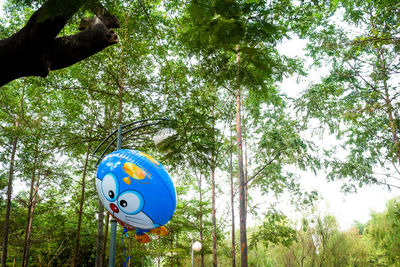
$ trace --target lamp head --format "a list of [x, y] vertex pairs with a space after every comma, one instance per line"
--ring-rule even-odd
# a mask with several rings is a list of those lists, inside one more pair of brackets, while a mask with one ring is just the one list
[[201, 250], [202, 249], [202, 245], [199, 241], [195, 241], [192, 245], [192, 249], [197, 252]]

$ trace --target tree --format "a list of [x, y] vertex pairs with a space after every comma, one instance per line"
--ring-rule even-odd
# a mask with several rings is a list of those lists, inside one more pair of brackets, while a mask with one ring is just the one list
[[[296, 28], [300, 31], [305, 29], [307, 24], [302, 16], [309, 18], [309, 14], [305, 7], [311, 5], [308, 3], [298, 10], [290, 1], [282, 2], [272, 2], [267, 5], [262, 1], [190, 1], [188, 5], [184, 7], [180, 25], [181, 29], [180, 40], [206, 71], [207, 75], [213, 79], [218, 86], [225, 88], [234, 96], [237, 103], [241, 104], [241, 96], [252, 91], [255, 95], [270, 96], [276, 93], [275, 88], [272, 84], [280, 80], [284, 74], [290, 73], [299, 68], [296, 62], [280, 55], [276, 48], [276, 44], [288, 35], [290, 31]], [[241, 184], [240, 193], [241, 266], [247, 266], [246, 208], [246, 200], [244, 176], [244, 170], [238, 170]], [[237, 124], [238, 164], [243, 167], [241, 148], [241, 136], [240, 109], [239, 107]], [[267, 103], [266, 97], [261, 100]]]
[[[117, 18], [109, 13], [98, 1], [90, 1], [85, 4], [85, 1], [80, 0], [72, 1], [48, 0], [34, 13], [22, 29], [8, 38], [0, 40], [0, 86], [20, 77], [31, 76], [39, 76], [44, 77], [48, 75], [50, 71], [64, 68], [76, 63], [100, 51], [109, 46], [118, 42], [118, 37], [111, 28], [119, 28], [119, 22]], [[86, 18], [81, 21], [79, 28], [81, 32], [68, 36], [56, 37], [65, 26], [74, 14], [84, 5], [91, 9], [97, 16], [93, 18]]]
[[373, 255], [373, 260], [375, 264], [391, 265], [400, 263], [400, 241], [399, 237], [396, 233], [400, 230], [399, 221], [400, 223], [400, 202], [398, 198], [387, 201], [385, 212], [379, 213], [374, 211], [371, 215], [371, 219], [367, 225], [367, 236], [375, 249]]
[[335, 216], [328, 215], [323, 217], [319, 215], [310, 215], [302, 221], [300, 229], [297, 230], [294, 242], [288, 248], [285, 243], [271, 248], [273, 252], [271, 256], [276, 261], [275, 266], [357, 266], [366, 266], [370, 264], [370, 252], [365, 238], [355, 227], [345, 231], [339, 231]]
[[[11, 151], [9, 168], [8, 175], [7, 197], [7, 203], [5, 217], [6, 219], [4, 223], [4, 229], [2, 247], [2, 266], [5, 266], [7, 259], [8, 238], [9, 232], [9, 221], [11, 214], [11, 207], [12, 189], [14, 177], [14, 169], [16, 150], [17, 152], [18, 137], [16, 136], [12, 139], [11, 147], [12, 145]], [[18, 129], [18, 123], [16, 126], [17, 126]]]
[[289, 224], [287, 217], [281, 213], [273, 210], [268, 212], [262, 225], [251, 237], [251, 242], [252, 246], [256, 246], [261, 241], [267, 248], [271, 245], [277, 245], [282, 244], [283, 246], [290, 247], [293, 242], [297, 241], [296, 236], [296, 232]]
[[230, 184], [230, 195], [231, 215], [231, 240], [232, 242], [231, 247], [232, 263], [232, 267], [236, 267], [236, 251], [235, 230], [235, 218], [234, 191], [234, 183], [233, 176], [234, 178], [233, 165], [233, 147], [233, 143], [231, 140], [230, 147], [231, 147], [229, 152], [230, 152], [229, 168]]
[[[321, 82], [313, 84], [304, 92], [303, 96], [298, 102], [298, 108], [304, 112], [306, 118], [318, 118], [325, 129], [337, 137], [346, 153], [346, 159], [328, 156], [325, 165], [331, 169], [329, 179], [348, 179], [347, 190], [356, 189], [355, 183], [361, 186], [365, 184], [381, 184], [391, 187], [399, 187], [399, 172], [400, 156], [398, 112], [399, 103], [398, 82], [398, 67], [400, 63], [398, 38], [397, 38], [399, 18], [397, 14], [399, 7], [394, 1], [380, 1], [354, 2], [340, 1], [335, 4], [331, 2], [326, 6], [322, 6], [320, 15], [324, 18], [319, 27], [310, 33], [310, 42], [308, 49], [317, 67], [323, 64], [329, 66], [329, 73], [321, 78]], [[336, 23], [338, 19], [332, 20], [333, 16], [340, 18], [345, 24]], [[393, 11], [396, 16], [391, 16]]]
[[[83, 207], [85, 199], [86, 182], [86, 178], [88, 167], [89, 161], [89, 157], [91, 150], [91, 145], [89, 142], [87, 145], [87, 149], [84, 162], [82, 171], [81, 188], [81, 194], [79, 203], [78, 220], [76, 234], [75, 242], [74, 257], [74, 266], [78, 266], [79, 260], [78, 256], [80, 241], [80, 236], [82, 220], [83, 212]], [[91, 124], [88, 135], [89, 139], [92, 137], [93, 125], [95, 123], [91, 123]]]
[[22, 89], [21, 91], [17, 90], [18, 93], [14, 94], [8, 91], [3, 95], [2, 102], [1, 114], [3, 118], [3, 123], [1, 131], [3, 138], [4, 146], [7, 152], [5, 157], [8, 168], [7, 175], [4, 176], [8, 178], [7, 189], [7, 196], [5, 217], [2, 246], [2, 253], [1, 260], [2, 266], [5, 266], [7, 259], [8, 241], [9, 237], [10, 221], [12, 205], [12, 197], [13, 185], [15, 177], [18, 147], [21, 131], [21, 113], [23, 113], [24, 90]]
[[[221, 124], [232, 124], [235, 101], [240, 104], [238, 130], [245, 134], [249, 154], [248, 179], [241, 179], [242, 188], [259, 189], [265, 194], [279, 194], [288, 189], [297, 196], [303, 196], [293, 174], [285, 168], [294, 165], [303, 169], [311, 165], [318, 165], [318, 161], [308, 154], [313, 146], [301, 138], [303, 127], [288, 111], [287, 100], [280, 92], [276, 84], [284, 75], [300, 70], [301, 66], [297, 61], [280, 56], [275, 44], [287, 36], [292, 21], [302, 23], [294, 14], [293, 7], [288, 2], [238, 1], [175, 1], [158, 2], [124, 1], [104, 4], [121, 20], [121, 28], [118, 34], [120, 44], [60, 71], [46, 79], [21, 79], [4, 87], [1, 96], [0, 117], [3, 121], [0, 134], [0, 144], [4, 147], [11, 142], [15, 122], [5, 104], [10, 98], [17, 107], [18, 97], [7, 97], [23, 87], [31, 91], [25, 107], [32, 117], [25, 118], [29, 123], [43, 116], [42, 136], [30, 130], [18, 135], [16, 179], [26, 181], [27, 187], [11, 202], [13, 215], [10, 219], [10, 256], [18, 258], [20, 251], [26, 250], [25, 262], [54, 265], [102, 265], [101, 246], [106, 247], [107, 229], [103, 231], [104, 211], [98, 211], [97, 195], [93, 183], [87, 181], [86, 172], [95, 173], [88, 157], [90, 150], [121, 123], [126, 123], [137, 119], [170, 117], [179, 136], [172, 148], [172, 153], [162, 154], [156, 151], [149, 137], [155, 130], [140, 130], [125, 137], [124, 146], [148, 151], [164, 164], [175, 179], [179, 198], [175, 216], [167, 226], [171, 235], [152, 242], [144, 247], [129, 239], [127, 254], [131, 254], [131, 264], [144, 265], [157, 258], [159, 264], [184, 265], [190, 257], [191, 238], [200, 237], [204, 248], [201, 253], [202, 265], [223, 264], [235, 257], [235, 236], [231, 237], [233, 254], [223, 240], [225, 227], [229, 222], [222, 209], [217, 210], [218, 198], [222, 192], [222, 178], [227, 172], [221, 163], [233, 145], [224, 146], [226, 130]], [[283, 215], [278, 212], [260, 228], [260, 237], [283, 243], [292, 237]], [[241, 219], [246, 219], [247, 212], [255, 212], [250, 194], [243, 193], [241, 201], [242, 206]], [[91, 7], [91, 2], [77, 11], [64, 29], [68, 35], [76, 17]], [[1, 166], [9, 166], [11, 153], [0, 150]], [[235, 207], [233, 175], [239, 171], [231, 169], [231, 209]], [[122, 247], [118, 241], [117, 260], [122, 264], [124, 260]], [[19, 237], [25, 226], [31, 230], [24, 243]], [[247, 264], [247, 255], [242, 254], [242, 266]], [[315, 198], [311, 193], [300, 205]], [[0, 174], [4, 178], [8, 172], [4, 167]], [[53, 154], [55, 158], [46, 158], [44, 152]], [[22, 82], [32, 86], [17, 87]], [[97, 249], [92, 245], [98, 236]], [[311, 252], [305, 248], [302, 257]], [[7, 202], [0, 198], [0, 206]], [[248, 230], [244, 224], [242, 235]], [[1, 178], [0, 186], [6, 186]], [[242, 244], [246, 244], [246, 238], [242, 238]], [[276, 246], [270, 242], [268, 248]], [[248, 127], [242, 130], [244, 122]], [[96, 230], [96, 218], [99, 223]]]

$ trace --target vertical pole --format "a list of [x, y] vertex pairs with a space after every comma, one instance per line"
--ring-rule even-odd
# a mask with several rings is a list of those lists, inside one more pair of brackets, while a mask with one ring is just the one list
[[123, 149], [122, 148], [122, 126], [123, 125], [119, 124], [118, 129], [117, 144], [117, 150]]
[[110, 225], [111, 225], [110, 234], [110, 238], [109, 257], [109, 267], [114, 267], [115, 265], [115, 261], [116, 243], [116, 233], [117, 223], [115, 219], [111, 219]]
[[192, 263], [192, 267], [194, 267], [194, 254], [193, 245], [193, 241], [192, 239], [191, 252], [191, 257]]
[[[110, 225], [111, 224], [110, 234], [110, 238], [109, 257], [109, 267], [114, 267], [115, 265], [116, 242], [116, 236], [117, 222], [115, 219], [111, 219]], [[120, 150], [122, 147], [122, 126], [121, 123], [118, 127], [117, 146], [117, 150]]]

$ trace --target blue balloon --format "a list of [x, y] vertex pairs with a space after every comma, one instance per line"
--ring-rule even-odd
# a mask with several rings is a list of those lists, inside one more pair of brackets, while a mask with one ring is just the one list
[[145, 231], [159, 227], [167, 223], [172, 217], [176, 208], [176, 190], [170, 177], [163, 165], [155, 159], [146, 153], [135, 150], [129, 150], [123, 149], [111, 153], [105, 156], [99, 165], [97, 172], [96, 186], [99, 197], [104, 205], [113, 217], [123, 226], [129, 230], [137, 229]]

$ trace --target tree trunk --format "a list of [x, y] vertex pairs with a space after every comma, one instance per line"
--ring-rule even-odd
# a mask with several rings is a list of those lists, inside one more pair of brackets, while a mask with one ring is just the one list
[[22, 266], [24, 267], [28, 266], [30, 243], [30, 239], [32, 231], [32, 227], [33, 223], [34, 213], [36, 206], [37, 200], [36, 202], [38, 190], [38, 185], [36, 185], [34, 191], [34, 193], [32, 201], [31, 211], [29, 215], [28, 216], [27, 232], [26, 233], [23, 258]]
[[[143, 254], [141, 259], [142, 261], [142, 265], [140, 266], [144, 267], [145, 265], [145, 257]], [[144, 251], [144, 244], [142, 244], [142, 248]]]
[[[83, 207], [85, 196], [85, 186], [86, 182], [85, 182], [87, 171], [87, 169], [91, 147], [90, 143], [88, 143], [85, 160], [83, 168], [83, 170], [81, 182], [81, 192], [79, 208], [78, 216], [78, 220], [77, 231], [75, 240], [74, 261], [74, 266], [78, 266], [79, 258], [78, 260], [79, 246], [80, 236], [82, 217], [83, 211]], [[89, 134], [89, 137], [91, 137], [92, 129], [91, 127]]]
[[[98, 200], [99, 207], [98, 212], [98, 217], [97, 221], [98, 221], [96, 244], [96, 261], [95, 266], [97, 267], [101, 267], [105, 266], [105, 254], [107, 239], [107, 232], [104, 236], [104, 215], [105, 209], [103, 204], [100, 199], [99, 197]], [[106, 104], [104, 112], [105, 122], [106, 124], [109, 120], [108, 116], [109, 116], [110, 113], [108, 104], [107, 106]], [[106, 136], [110, 133], [106, 132]], [[108, 224], [107, 226], [107, 231], [108, 229]]]
[[46, 77], [50, 71], [64, 68], [74, 64], [100, 51], [109, 46], [118, 42], [118, 37], [111, 28], [119, 28], [119, 21], [100, 5], [100, 3], [92, 4], [90, 7], [97, 17], [90, 19], [86, 18], [82, 20], [79, 26], [80, 32], [76, 34], [68, 36], [57, 37], [60, 32], [65, 26], [71, 18], [86, 1], [77, 1], [48, 0], [34, 13], [26, 24], [21, 30], [9, 37], [0, 41], [0, 86], [20, 77], [31, 76], [37, 76]]
[[[6, 266], [7, 256], [8, 241], [9, 229], [9, 222], [11, 210], [11, 204], [12, 190], [14, 175], [14, 169], [15, 157], [17, 148], [18, 138], [15, 136], [12, 141], [11, 147], [12, 146], [9, 168], [8, 186], [7, 191], [7, 200], [5, 217], [2, 247], [2, 257], [1, 266], [4, 267]], [[18, 129], [18, 125], [17, 123], [17, 127]]]
[[98, 202], [99, 206], [98, 215], [98, 226], [97, 230], [96, 247], [96, 256], [95, 267], [103, 267], [104, 265], [104, 261], [103, 248], [102, 250], [103, 244], [103, 238], [104, 218], [104, 207], [99, 197]]
[[34, 157], [33, 162], [33, 167], [31, 181], [30, 189], [28, 206], [27, 211], [27, 215], [25, 231], [25, 235], [23, 253], [22, 262], [22, 266], [27, 266], [28, 264], [29, 251], [31, 231], [32, 226], [34, 201], [35, 201], [36, 196], [38, 188], [37, 187], [35, 188], [36, 173], [37, 169], [38, 149], [37, 145], [36, 145]]
[[[244, 186], [245, 204], [245, 213], [247, 217], [248, 203], [248, 196], [247, 198], [248, 192], [248, 186], [247, 182], [248, 178], [248, 167], [247, 148], [247, 138], [246, 131], [247, 129], [244, 120], [244, 113], [243, 109], [241, 109], [242, 111], [243, 124], [242, 125], [243, 141], [244, 153], [244, 180], [245, 188]], [[241, 106], [243, 103], [243, 97], [241, 97]]]
[[216, 215], [215, 186], [215, 167], [213, 166], [211, 170], [211, 184], [212, 204], [212, 239], [213, 243], [212, 245], [213, 263], [213, 267], [217, 267], [217, 247], [216, 228]]
[[107, 265], [106, 264], [106, 252], [108, 236], [108, 232], [110, 217], [110, 213], [107, 211], [106, 221], [104, 234], [103, 243], [102, 251], [103, 257], [103, 266]]
[[230, 180], [231, 198], [231, 202], [232, 226], [232, 267], [236, 267], [236, 262], [235, 257], [236, 259], [235, 242], [235, 214], [234, 209], [235, 211], [234, 204], [234, 194], [233, 173], [233, 154], [231, 149], [230, 156]]
[[[173, 248], [173, 239], [174, 239], [172, 234], [170, 241], [171, 240], [170, 245], [170, 249], [172, 252]], [[171, 267], [174, 267], [173, 264], [172, 258], [170, 262]]]
[[248, 267], [247, 250], [246, 222], [245, 197], [245, 184], [244, 179], [243, 160], [241, 122], [241, 95], [239, 74], [240, 66], [240, 59], [239, 44], [236, 47], [236, 62], [237, 66], [236, 77], [237, 81], [236, 96], [236, 123], [237, 141], [238, 159], [239, 193], [240, 198], [239, 203], [240, 208], [239, 212], [240, 222], [240, 237], [241, 259], [241, 267]]
[[380, 69], [382, 73], [382, 78], [384, 86], [384, 96], [386, 104], [386, 110], [388, 117], [389, 122], [391, 131], [397, 159], [397, 161], [400, 165], [400, 147], [398, 135], [398, 126], [396, 126], [394, 115], [393, 116], [394, 110], [392, 102], [392, 99], [389, 94], [389, 86], [387, 83], [387, 72], [386, 63], [384, 59], [383, 54], [381, 49], [377, 49], [378, 56], [379, 60]]
[[[386, 105], [386, 111], [388, 116], [389, 124], [391, 130], [395, 151], [398, 163], [400, 164], [400, 147], [398, 133], [398, 125], [396, 125], [394, 115], [394, 108], [391, 101], [395, 98], [390, 97], [389, 92], [389, 86], [387, 83], [388, 76], [387, 63], [384, 57], [382, 48], [378, 46], [374, 49], [376, 50], [377, 58], [379, 62], [379, 69], [381, 73], [381, 77], [380, 77], [383, 82], [384, 88], [384, 97]], [[376, 31], [376, 27], [373, 22], [371, 24], [373, 31]]]
[[157, 255], [158, 253], [157, 262], [157, 267], [160, 267], [160, 259], [161, 255], [160, 253], [161, 249], [160, 242], [160, 236], [158, 236], [158, 248]]

